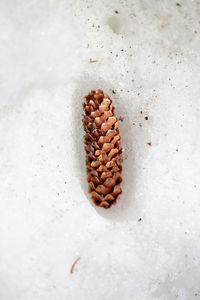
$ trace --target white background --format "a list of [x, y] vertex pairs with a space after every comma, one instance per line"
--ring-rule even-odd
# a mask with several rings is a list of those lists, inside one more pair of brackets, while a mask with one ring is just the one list
[[[20, 0], [0, 0], [0, 300], [144, 300], [158, 299], [163, 300], [191, 300], [200, 299], [200, 222], [199, 218], [200, 202], [200, 137], [199, 133], [200, 123], [200, 1], [181, 1], [179, 7], [175, 1], [138, 0], [122, 1]], [[94, 207], [87, 192], [81, 118], [83, 96], [91, 90], [101, 88], [110, 95], [116, 108], [117, 115], [124, 118], [120, 125], [124, 154], [122, 195], [117, 205], [108, 210]], [[70, 273], [71, 264], [80, 257], [73, 274]]]

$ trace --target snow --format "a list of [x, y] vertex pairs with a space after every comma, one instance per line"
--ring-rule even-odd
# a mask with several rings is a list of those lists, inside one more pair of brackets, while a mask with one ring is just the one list
[[[1, 0], [0, 8], [0, 157], [0, 300], [54, 300], [58, 299], [83, 300], [149, 300], [200, 299], [200, 253], [200, 223], [199, 219], [200, 199], [199, 119], [200, 105], [200, 63], [199, 16], [200, 6], [198, 2], [182, 0], [179, 7], [174, 1], [124, 1], [111, 0], [93, 1], [54, 0], [50, 1]], [[123, 117], [123, 122], [119, 122], [124, 152], [122, 195], [116, 206], [106, 210], [93, 205], [87, 192], [84, 156], [83, 133], [81, 120], [83, 96], [91, 89], [101, 88], [110, 95], [116, 108], [116, 114]], [[80, 256], [72, 275], [70, 270], [73, 263]]]

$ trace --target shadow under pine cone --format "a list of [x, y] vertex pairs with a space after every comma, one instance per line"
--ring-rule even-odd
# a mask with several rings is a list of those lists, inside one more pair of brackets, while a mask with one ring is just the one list
[[[80, 185], [87, 199], [97, 212], [104, 217], [118, 220], [126, 218], [134, 209], [134, 188], [135, 184], [134, 171], [134, 150], [132, 146], [134, 144], [132, 127], [128, 115], [125, 98], [123, 100], [116, 94], [111, 93], [114, 89], [111, 83], [105, 82], [101, 80], [95, 80], [87, 76], [85, 76], [76, 81], [76, 87], [73, 94], [72, 101], [73, 126], [74, 148], [76, 159], [76, 168], [77, 176], [79, 179]], [[108, 210], [103, 210], [93, 204], [88, 191], [88, 186], [86, 170], [86, 160], [84, 146], [84, 132], [82, 124], [83, 109], [82, 104], [85, 96], [92, 90], [96, 90], [97, 89], [101, 89], [108, 94], [113, 101], [113, 105], [115, 108], [115, 114], [117, 118], [121, 117], [122, 122], [119, 122], [119, 126], [121, 138], [123, 165], [122, 173], [123, 181], [121, 184], [122, 189], [122, 193], [116, 205], [114, 205]]]

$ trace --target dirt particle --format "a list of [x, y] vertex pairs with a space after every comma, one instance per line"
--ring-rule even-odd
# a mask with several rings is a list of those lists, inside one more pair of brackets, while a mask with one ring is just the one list
[[140, 114], [143, 114], [143, 111], [140, 111]]
[[148, 145], [151, 146], [152, 146], [152, 143], [151, 142], [147, 142]]
[[115, 90], [112, 90], [112, 93], [115, 94], [116, 94]]
[[148, 116], [145, 116], [145, 120], [148, 120]]
[[121, 116], [119, 116], [118, 120], [119, 118], [119, 121], [123, 122], [124, 118]]
[[41, 148], [45, 147], [43, 146], [45, 145], [41, 145]]
[[120, 14], [119, 13], [116, 9], [115, 12], [116, 14]]
[[176, 6], [181, 7], [181, 4], [180, 3], [176, 3]]
[[176, 149], [176, 153], [177, 152], [180, 150]]
[[141, 222], [142, 220], [142, 218], [140, 218], [139, 217], [138, 222]]

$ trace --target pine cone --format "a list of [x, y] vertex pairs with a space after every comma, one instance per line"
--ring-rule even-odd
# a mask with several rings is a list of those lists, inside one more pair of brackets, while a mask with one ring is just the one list
[[121, 163], [122, 150], [120, 147], [120, 138], [117, 120], [114, 111], [110, 97], [101, 90], [93, 90], [84, 98], [83, 107], [84, 111], [83, 116], [83, 126], [86, 133], [84, 137], [86, 156], [86, 164], [89, 187], [89, 193], [91, 193], [93, 202], [97, 205], [99, 205], [105, 208], [109, 208], [113, 204], [115, 204], [118, 197], [122, 191], [120, 187], [120, 184], [122, 180], [121, 175], [122, 168]]

